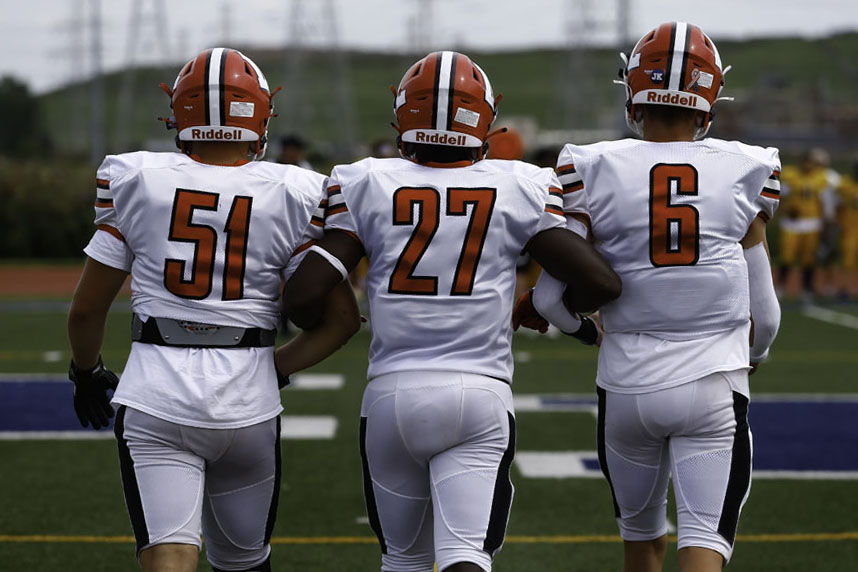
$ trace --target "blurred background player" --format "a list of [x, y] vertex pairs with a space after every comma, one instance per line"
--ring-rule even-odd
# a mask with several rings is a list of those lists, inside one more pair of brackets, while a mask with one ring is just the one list
[[858, 298], [858, 156], [854, 156], [851, 165], [851, 172], [841, 178], [837, 188], [837, 219], [839, 230], [839, 249], [840, 275], [838, 279], [839, 296], [842, 301]]
[[781, 175], [781, 205], [779, 221], [780, 233], [779, 287], [787, 296], [791, 279], [791, 270], [797, 267], [801, 269], [801, 296], [804, 301], [812, 301], [815, 293], [815, 275], [821, 240], [827, 222], [833, 222], [833, 177], [827, 168], [828, 156], [824, 149], [812, 148], [803, 154], [797, 166], [789, 165], [785, 166]]
[[[673, 21], [659, 26], [639, 39], [622, 69], [628, 124], [644, 141], [628, 139], [581, 146], [565, 145], [556, 166], [564, 192], [564, 207], [570, 227], [591, 238], [623, 281], [623, 295], [598, 311], [605, 327], [597, 368], [599, 461], [613, 496], [614, 511], [624, 544], [624, 571], [661, 571], [667, 550], [667, 484], [672, 477], [677, 509], [678, 558], [680, 571], [719, 572], [732, 554], [740, 513], [751, 486], [751, 436], [748, 424], [749, 373], [767, 354], [778, 328], [780, 316], [766, 244], [765, 224], [778, 206], [778, 150], [704, 138], [723, 85], [724, 69], [715, 44], [695, 25]], [[582, 309], [563, 302], [564, 287], [543, 274], [532, 295], [532, 305], [518, 304], [517, 315], [533, 308], [565, 332], [564, 322], [579, 323], [568, 311]]]
[[365, 255], [369, 261], [367, 284], [372, 330], [367, 384], [361, 409], [360, 448], [364, 464], [364, 487], [369, 520], [382, 548], [382, 570], [432, 572], [435, 561], [440, 572], [487, 572], [504, 539], [513, 491], [510, 474], [516, 440], [512, 398], [511, 316], [517, 256], [525, 249], [584, 300], [595, 305], [615, 298], [621, 289], [618, 278], [590, 245], [564, 228], [559, 185], [552, 171], [518, 161], [482, 160], [497, 101], [485, 72], [463, 54], [445, 51], [432, 53], [412, 65], [393, 92], [401, 158], [369, 159], [335, 167], [329, 180], [324, 239], [312, 249], [285, 288], [302, 296], [286, 298], [288, 311], [298, 326], [314, 326], [329, 290], [339, 284]]
[[277, 163], [285, 164], [296, 165], [306, 169], [312, 169], [312, 165], [307, 158], [307, 143], [302, 137], [296, 134], [288, 134], [281, 137], [279, 141], [280, 145], [280, 150], [277, 159]]
[[[215, 48], [202, 52], [183, 67], [171, 89], [163, 84], [175, 116], [165, 119], [177, 132], [178, 153], [138, 152], [106, 156], [97, 173], [96, 231], [85, 251], [88, 257], [69, 312], [68, 329], [73, 355], [69, 376], [75, 384], [74, 408], [83, 426], [103, 427], [113, 414], [106, 391], [115, 388], [112, 403], [118, 407], [115, 426], [125, 498], [143, 571], [197, 571], [200, 531], [205, 536], [207, 559], [215, 571], [271, 571], [270, 545], [280, 489], [280, 403], [278, 387], [287, 383], [288, 374], [318, 361], [342, 345], [357, 328], [358, 316], [353, 296], [345, 283], [334, 293], [329, 308], [336, 313], [335, 328], [327, 328], [328, 318], [278, 351], [279, 374], [275, 366], [274, 347], [281, 282], [301, 260], [292, 256], [321, 235], [321, 214], [312, 222], [323, 194], [323, 176], [301, 168], [262, 161], [273, 104], [267, 81], [255, 63], [235, 49]], [[132, 278], [132, 348], [120, 381], [102, 365], [100, 354], [108, 309], [129, 273]]]
[[387, 158], [398, 157], [398, 151], [394, 143], [385, 138], [383, 139], [379, 139], [373, 140], [370, 144], [370, 152], [368, 156], [378, 158]]

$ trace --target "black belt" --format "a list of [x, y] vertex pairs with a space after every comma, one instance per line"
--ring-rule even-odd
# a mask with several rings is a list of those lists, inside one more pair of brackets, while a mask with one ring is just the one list
[[269, 347], [274, 345], [277, 333], [277, 329], [248, 328], [214, 325], [167, 318], [148, 318], [145, 322], [135, 313], [132, 318], [132, 341], [157, 345], [177, 347], [245, 348], [254, 347]]

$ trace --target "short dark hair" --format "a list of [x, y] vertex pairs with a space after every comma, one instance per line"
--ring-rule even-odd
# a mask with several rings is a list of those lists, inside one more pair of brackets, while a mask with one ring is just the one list
[[665, 122], [683, 121], [689, 121], [695, 118], [697, 113], [702, 111], [691, 108], [667, 105], [651, 104], [643, 104], [642, 109], [654, 119]]
[[406, 142], [404, 145], [404, 151], [405, 155], [420, 163], [434, 162], [435, 163], [453, 163], [463, 161], [467, 161], [474, 162], [478, 160], [480, 155], [480, 148], [474, 147], [458, 147], [441, 145], [414, 143]]

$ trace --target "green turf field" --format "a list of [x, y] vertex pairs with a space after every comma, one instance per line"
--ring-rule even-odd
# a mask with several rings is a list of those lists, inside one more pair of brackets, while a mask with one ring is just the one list
[[[111, 572], [137, 570], [112, 441], [0, 441], [0, 570]], [[346, 381], [343, 390], [282, 392], [288, 414], [334, 415], [340, 422], [332, 440], [283, 441], [284, 473], [273, 560], [274, 570], [378, 570], [380, 553], [365, 521], [357, 440], [359, 402], [364, 380], [369, 333], [361, 332], [343, 350], [313, 371], [343, 374]], [[755, 480], [740, 525], [736, 551], [730, 571], [858, 570], [858, 480]], [[601, 479], [526, 479], [514, 468], [516, 491], [506, 545], [495, 562], [497, 572], [557, 570], [621, 570], [621, 548], [612, 516], [609, 488]], [[780, 335], [770, 359], [751, 380], [755, 393], [858, 393], [858, 329], [805, 316], [797, 308], [786, 307]], [[63, 373], [69, 360], [62, 306], [28, 307], [20, 303], [0, 302], [0, 373], [39, 372]], [[591, 393], [596, 352], [565, 339], [517, 335], [514, 344], [517, 357], [515, 393]], [[518, 413], [518, 451], [595, 450], [595, 420], [590, 413]], [[104, 355], [106, 364], [120, 370], [128, 350], [129, 313], [112, 314]], [[838, 314], [858, 315], [855, 307], [830, 307]], [[676, 569], [675, 550], [670, 550], [666, 570]], [[858, 449], [842, 453], [856, 456]]]

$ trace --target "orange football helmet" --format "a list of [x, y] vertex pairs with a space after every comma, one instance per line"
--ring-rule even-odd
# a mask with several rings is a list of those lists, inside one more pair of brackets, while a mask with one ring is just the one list
[[185, 153], [184, 141], [240, 141], [255, 142], [256, 159], [261, 159], [266, 150], [268, 120], [274, 115], [272, 98], [279, 88], [272, 93], [264, 74], [254, 62], [237, 50], [226, 48], [214, 48], [202, 52], [183, 66], [171, 88], [162, 82], [161, 87], [171, 98], [172, 117], [166, 119], [167, 126], [178, 130], [176, 141], [178, 147]]
[[642, 136], [639, 104], [654, 104], [684, 107], [702, 111], [704, 118], [695, 135], [697, 139], [704, 137], [711, 124], [714, 104], [719, 100], [719, 96], [724, 84], [724, 75], [730, 68], [723, 69], [721, 59], [715, 44], [698, 26], [682, 22], [667, 22], [646, 34], [638, 41], [629, 57], [621, 53], [625, 65], [621, 70], [622, 84], [627, 87], [626, 119], [629, 126], [633, 131]]
[[399, 147], [404, 154], [404, 143], [432, 144], [458, 147], [483, 148], [491, 125], [496, 115], [496, 105], [500, 100], [500, 95], [495, 99], [488, 76], [479, 66], [463, 54], [450, 51], [440, 51], [429, 54], [411, 66], [404, 75], [398, 88], [390, 87], [394, 94], [394, 111], [397, 121], [395, 127], [400, 134]]
[[487, 159], [521, 160], [524, 156], [525, 152], [524, 140], [519, 131], [512, 128], [503, 128], [490, 135], [490, 143], [486, 155]]

